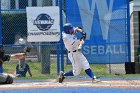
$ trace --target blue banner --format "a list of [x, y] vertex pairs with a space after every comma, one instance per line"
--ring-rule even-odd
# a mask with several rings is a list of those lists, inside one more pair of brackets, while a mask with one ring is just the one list
[[129, 61], [129, 58], [128, 53], [131, 51], [128, 49], [130, 35], [129, 37], [130, 29], [127, 27], [129, 23], [128, 19], [129, 20], [130, 20], [127, 15], [129, 14], [128, 9], [129, 9], [127, 4], [128, 4], [129, 0], [66, 0], [66, 21], [71, 23], [75, 26], [81, 26], [87, 34], [87, 37], [84, 45], [82, 51], [84, 55], [85, 55], [89, 62], [90, 63], [104, 63], [115, 63], [113, 64], [120, 63], [124, 63]]
[[0, 1], [0, 44], [2, 44], [2, 23], [1, 10], [1, 0]]

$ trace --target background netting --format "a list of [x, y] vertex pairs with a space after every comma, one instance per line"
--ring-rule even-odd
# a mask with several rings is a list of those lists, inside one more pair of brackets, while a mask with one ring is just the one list
[[[69, 71], [67, 70], [73, 69], [72, 68], [68, 61], [67, 56], [67, 52], [64, 47], [61, 52], [62, 45], [61, 42], [54, 43], [56, 42], [47, 43], [45, 42], [40, 43], [30, 42], [32, 43], [26, 42], [27, 36], [27, 21], [26, 12], [25, 8], [28, 6], [32, 6], [36, 7], [37, 6], [41, 7], [48, 6], [52, 6], [59, 5], [59, 0], [1, 0], [1, 5], [2, 27], [2, 44], [4, 44], [5, 48], [6, 54], [20, 53], [23, 52], [24, 47], [30, 45], [34, 46], [30, 53], [26, 58], [26, 63], [29, 64], [33, 76], [31, 77], [30, 77], [27, 72], [27, 76], [22, 78], [18, 78], [16, 79], [30, 80], [38, 79], [36, 80], [45, 79], [51, 79], [56, 78], [62, 68], [63, 71], [63, 64], [64, 66], [64, 71]], [[122, 49], [126, 52], [122, 55], [118, 54], [106, 54], [104, 53], [100, 55], [94, 55], [94, 51], [92, 55], [87, 55], [86, 56], [91, 64], [91, 69], [94, 71], [95, 75], [100, 76], [115, 77], [121, 74], [125, 75], [125, 62], [129, 61], [128, 49], [128, 45], [127, 20], [127, 9], [128, 7], [126, 5], [128, 1], [126, 0], [112, 0], [114, 1], [113, 6], [114, 4], [113, 12], [114, 10], [113, 17], [109, 23], [109, 21], [110, 15], [106, 16], [104, 21], [104, 19], [102, 15], [100, 19], [99, 17], [97, 7], [94, 9], [95, 13], [90, 12], [85, 10], [84, 8], [80, 8], [81, 11], [87, 15], [94, 17], [94, 23], [93, 28], [90, 28], [95, 32], [92, 32], [91, 37], [94, 37], [89, 40], [86, 40], [85, 46], [83, 47], [86, 47], [94, 45], [101, 46], [97, 48], [100, 48], [105, 47], [105, 49], [108, 45], [112, 45], [111, 48], [116, 46], [116, 48], [120, 48], [120, 44], [122, 44]], [[74, 24], [74, 26], [81, 26], [85, 29], [88, 24], [85, 24], [85, 27], [83, 27], [81, 18], [79, 16], [80, 14], [78, 8], [77, 1], [82, 1], [78, 0], [62, 0], [62, 14], [63, 24], [66, 22], [70, 22]], [[19, 62], [19, 61], [20, 60], [17, 59], [13, 60], [9, 61], [11, 62], [5, 62], [3, 65], [4, 72], [13, 74], [15, 72], [16, 66]], [[109, 28], [110, 32], [108, 34], [109, 39], [106, 41], [102, 40], [102, 36], [100, 32], [101, 32], [101, 28], [99, 27], [100, 21], [102, 25], [106, 26], [110, 25]], [[19, 39], [22, 38], [25, 40], [26, 44], [19, 44]], [[89, 1], [89, 5], [93, 3], [90, 3], [94, 1], [99, 1], [101, 2], [103, 0], [86, 0], [84, 1]], [[85, 76], [86, 75], [83, 70], [81, 74], [81, 76]], [[111, 0], [106, 0], [108, 5]], [[105, 11], [102, 7], [101, 12]], [[100, 53], [104, 52], [101, 49]], [[122, 7], [119, 6], [123, 3]], [[86, 49], [83, 53], [85, 52], [86, 55]], [[116, 9], [119, 8], [119, 11]], [[117, 15], [119, 15], [119, 19], [118, 17]], [[61, 55], [62, 53], [63, 51], [63, 55]], [[119, 3], [114, 3], [117, 2]], [[64, 60], [64, 65], [63, 63]], [[115, 64], [118, 63], [120, 64]]]

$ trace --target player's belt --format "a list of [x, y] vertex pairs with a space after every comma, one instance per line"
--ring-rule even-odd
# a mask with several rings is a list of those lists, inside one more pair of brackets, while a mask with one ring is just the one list
[[76, 52], [78, 50], [73, 50], [75, 51], [68, 51], [68, 53], [72, 52]]

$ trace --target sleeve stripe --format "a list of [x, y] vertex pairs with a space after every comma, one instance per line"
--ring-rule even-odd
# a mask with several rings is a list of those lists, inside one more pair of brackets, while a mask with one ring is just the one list
[[75, 42], [75, 41], [71, 44], [73, 45]]

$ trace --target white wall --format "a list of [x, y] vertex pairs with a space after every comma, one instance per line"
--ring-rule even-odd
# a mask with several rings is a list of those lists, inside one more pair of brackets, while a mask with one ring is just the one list
[[37, 0], [37, 6], [42, 6], [43, 4], [42, 5], [43, 0]]
[[9, 9], [10, 7], [10, 2], [9, 1], [11, 0], [1, 0], [1, 9], [6, 10], [4, 9]]
[[134, 3], [134, 11], [140, 11], [140, 0], [135, 0], [133, 1]]
[[130, 32], [131, 46], [131, 62], [134, 62], [135, 60], [135, 56], [134, 51], [135, 53], [134, 46], [134, 34], [133, 21], [133, 4], [134, 6], [133, 2], [134, 1], [130, 2]]
[[[10, 1], [12, 0], [1, 0], [1, 9], [4, 10], [10, 9]], [[42, 5], [43, 0], [37, 0], [37, 6], [42, 6], [43, 4]], [[15, 1], [16, 4], [15, 5], [16, 9], [19, 9], [19, 0], [15, 0], [16, 2]], [[29, 0], [28, 2], [28, 6], [31, 6], [32, 5], [32, 1], [31, 3], [32, 0]]]

